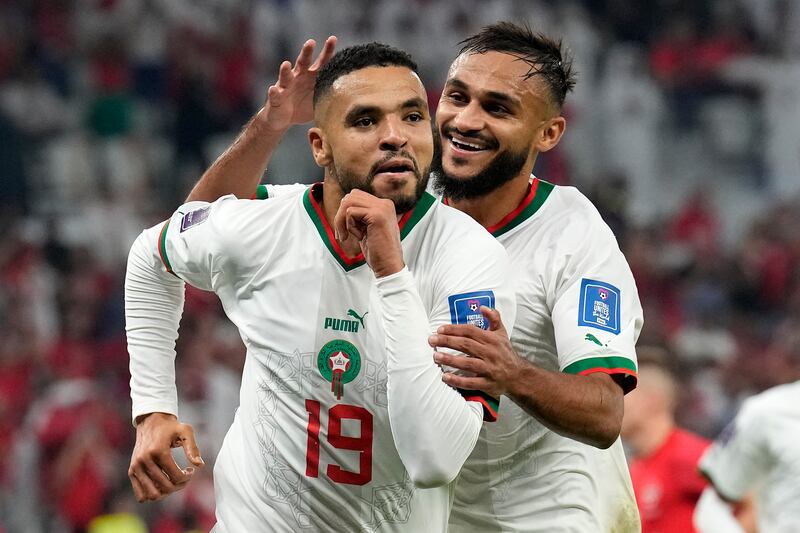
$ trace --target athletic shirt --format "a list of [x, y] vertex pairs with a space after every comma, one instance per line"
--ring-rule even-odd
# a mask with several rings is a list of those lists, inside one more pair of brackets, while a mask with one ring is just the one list
[[675, 427], [659, 448], [649, 456], [637, 458], [631, 462], [630, 470], [640, 512], [643, 531], [650, 533], [694, 532], [693, 515], [696, 504], [707, 484], [697, 468], [698, 461], [710, 444], [705, 438]]
[[[227, 196], [211, 204], [196, 202], [185, 205], [161, 228], [156, 252], [166, 269], [200, 289], [212, 290], [219, 296], [226, 313], [239, 330], [247, 349], [238, 411], [222, 445], [214, 470], [218, 522], [215, 531], [335, 531], [398, 532], [445, 531], [452, 485], [426, 489], [415, 488], [397, 451], [402, 438], [413, 447], [419, 436], [410, 432], [393, 436], [388, 414], [387, 360], [383, 313], [402, 316], [404, 309], [383, 310], [374, 275], [362, 257], [345, 257], [322, 213], [319, 201], [322, 192], [320, 184], [258, 203]], [[481, 322], [480, 304], [499, 308], [513, 323], [514, 303], [506, 252], [469, 217], [436, 201], [428, 193], [399, 221], [405, 262], [417, 285], [432, 333], [440, 324]], [[149, 399], [146, 386], [134, 392], [134, 413], [156, 411], [176, 412], [177, 404], [158, 405], [158, 399]], [[463, 392], [467, 398], [476, 401], [489, 421], [496, 416], [496, 401], [480, 392]], [[445, 386], [447, 394], [459, 394]], [[427, 337], [418, 339], [427, 347]]]
[[[635, 344], [643, 324], [642, 310], [633, 276], [612, 232], [591, 202], [574, 187], [558, 186], [534, 177], [522, 203], [495, 226], [486, 229], [509, 251], [517, 300], [516, 322], [510, 337], [517, 354], [545, 369], [583, 375], [601, 371], [619, 378], [626, 393], [635, 387], [637, 366]], [[506, 397], [502, 398], [497, 422], [483, 426], [478, 442], [458, 478], [449, 525], [450, 533], [532, 532], [632, 532], [640, 530], [639, 516], [628, 467], [620, 439], [604, 451], [552, 432]], [[254, 197], [263, 198], [292, 193], [305, 185], [260, 185]]]
[[[632, 273], [612, 233], [592, 204], [576, 188], [559, 186], [534, 178], [523, 202], [495, 226], [487, 228], [508, 251], [515, 276], [517, 319], [510, 338], [517, 353], [536, 365], [549, 370], [584, 375], [600, 371], [619, 377], [626, 392], [635, 387], [637, 365], [634, 347], [643, 323], [642, 311]], [[625, 456], [619, 439], [605, 451], [552, 432], [505, 396], [501, 398], [498, 422], [483, 427], [479, 441], [459, 476], [450, 523], [450, 532], [619, 532], [639, 531], [638, 513]]]
[[800, 381], [775, 387], [746, 400], [737, 416], [715, 441], [700, 461], [700, 469], [723, 498], [732, 502], [741, 500], [751, 491], [755, 492], [758, 530], [773, 533], [783, 533], [796, 532], [800, 526], [800, 438]]

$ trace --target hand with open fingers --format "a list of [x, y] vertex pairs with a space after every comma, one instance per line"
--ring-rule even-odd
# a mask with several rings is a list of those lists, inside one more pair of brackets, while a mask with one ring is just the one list
[[511, 345], [509, 338], [498, 311], [483, 306], [479, 309], [489, 324], [489, 329], [485, 330], [470, 324], [455, 325], [449, 324], [438, 327], [436, 334], [430, 336], [429, 343], [435, 349], [443, 347], [463, 353], [468, 357], [435, 351], [434, 356], [435, 362], [470, 374], [462, 375], [451, 372], [444, 372], [442, 380], [455, 388], [471, 390], [481, 390], [497, 398], [508, 393], [514, 380], [528, 361], [518, 356]]
[[383, 277], [399, 272], [405, 266], [400, 240], [399, 226], [394, 204], [391, 200], [378, 198], [372, 194], [356, 189], [344, 196], [334, 218], [334, 229], [337, 240], [343, 243], [353, 237], [358, 241], [365, 259], [377, 278]]
[[[197, 446], [192, 426], [180, 423], [174, 415], [163, 413], [151, 413], [137, 423], [136, 429], [137, 434], [128, 474], [136, 497], [139, 502], [159, 500], [171, 493], [183, 489], [193, 476], [196, 467], [203, 467], [204, 463]], [[170, 450], [181, 446], [192, 465], [183, 470], [177, 465]]]
[[284, 61], [279, 68], [278, 80], [268, 88], [266, 101], [263, 110], [269, 112], [269, 125], [275, 129], [285, 129], [292, 125], [308, 122], [313, 119], [313, 96], [316, 77], [320, 69], [325, 66], [334, 54], [337, 38], [331, 35], [325, 42], [321, 51], [316, 60], [312, 64], [312, 57], [317, 42], [309, 38], [304, 44], [293, 66], [289, 61]]

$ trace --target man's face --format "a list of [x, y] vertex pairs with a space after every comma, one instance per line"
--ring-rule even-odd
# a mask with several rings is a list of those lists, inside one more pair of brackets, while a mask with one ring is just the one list
[[349, 73], [335, 81], [329, 94], [318, 104], [317, 121], [322, 133], [318, 151], [312, 138], [312, 149], [324, 157], [317, 159], [339, 183], [344, 194], [353, 189], [361, 189], [379, 197], [393, 200], [398, 214], [411, 209], [425, 190], [433, 153], [433, 137], [425, 90], [417, 75], [406, 67], [370, 67]]
[[437, 127], [441, 140], [441, 167], [436, 169], [435, 176], [437, 189], [450, 199], [471, 198], [484, 195], [522, 173], [527, 174], [532, 167], [537, 152], [534, 141], [539, 131], [555, 113], [542, 82], [535, 77], [526, 80], [525, 76], [531, 68], [528, 64], [514, 56], [498, 52], [489, 52], [481, 54], [462, 54], [452, 63], [437, 111]]

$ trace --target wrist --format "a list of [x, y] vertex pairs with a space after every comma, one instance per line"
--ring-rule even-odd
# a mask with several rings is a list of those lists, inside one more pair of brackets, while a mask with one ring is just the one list
[[161, 412], [154, 412], [150, 413], [144, 414], [136, 417], [135, 424], [137, 428], [146, 420], [162, 420], [166, 419], [177, 420], [177, 417], [173, 414]]
[[379, 279], [394, 275], [402, 271], [406, 267], [402, 259], [400, 259], [396, 261], [387, 262], [386, 264], [378, 265], [373, 269], [375, 277]]
[[253, 119], [253, 123], [261, 130], [274, 134], [282, 135], [287, 132], [291, 125], [290, 123], [281, 123], [275, 120], [272, 111], [273, 107], [266, 105], [259, 109]]

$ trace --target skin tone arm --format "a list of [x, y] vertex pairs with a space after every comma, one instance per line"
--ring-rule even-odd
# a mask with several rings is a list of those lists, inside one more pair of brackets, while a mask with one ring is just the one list
[[246, 125], [234, 142], [212, 165], [204, 174], [185, 201], [214, 201], [222, 196], [232, 193], [239, 198], [250, 198], [258, 185], [269, 161], [282, 138], [290, 126], [307, 122], [313, 119], [312, 103], [314, 87], [317, 73], [333, 57], [336, 41], [336, 36], [330, 36], [325, 42], [317, 60], [311, 63], [316, 42], [309, 39], [303, 46], [293, 67], [289, 60], [281, 63], [277, 82], [269, 87], [265, 104]]
[[623, 414], [623, 391], [610, 375], [598, 373], [583, 376], [566, 374], [543, 369], [518, 356], [512, 347], [498, 312], [483, 306], [480, 310], [489, 321], [490, 329], [485, 330], [469, 325], [442, 325], [428, 341], [435, 348], [446, 347], [471, 356], [466, 357], [436, 352], [433, 358], [437, 363], [470, 373], [471, 377], [448, 373], [443, 374], [443, 380], [453, 387], [471, 390], [481, 390], [498, 398], [504, 394], [548, 428], [562, 435], [599, 448], [608, 448], [619, 436]]

